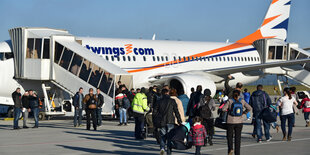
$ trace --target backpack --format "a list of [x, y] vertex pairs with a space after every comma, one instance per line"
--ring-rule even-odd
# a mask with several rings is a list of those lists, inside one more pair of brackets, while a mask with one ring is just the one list
[[125, 110], [126, 109], [130, 108], [130, 104], [131, 104], [127, 96], [125, 94], [122, 100], [123, 104], [122, 102], [122, 106]]
[[310, 101], [305, 101], [304, 106], [304, 108], [310, 108]]
[[209, 102], [211, 101], [208, 101], [208, 102], [204, 104], [204, 105], [199, 108], [199, 113], [201, 118], [202, 117], [204, 119], [209, 119], [211, 117], [212, 113], [211, 109], [209, 107]]
[[243, 112], [243, 106], [241, 102], [241, 99], [238, 100], [240, 101], [237, 101], [233, 99], [231, 99], [235, 102], [232, 103], [231, 108], [229, 114], [232, 116], [242, 116]]

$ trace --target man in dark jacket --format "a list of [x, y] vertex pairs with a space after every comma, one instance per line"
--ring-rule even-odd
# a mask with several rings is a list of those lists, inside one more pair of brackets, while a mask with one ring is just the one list
[[87, 124], [87, 128], [85, 129], [90, 130], [91, 125], [90, 123], [91, 118], [92, 120], [94, 131], [98, 130], [97, 129], [97, 120], [96, 116], [97, 102], [98, 101], [96, 97], [93, 93], [93, 89], [91, 87], [89, 90], [89, 94], [86, 95], [83, 101], [83, 102], [86, 106], [86, 112]]
[[104, 103], [104, 98], [102, 94], [100, 94], [100, 90], [98, 87], [96, 91], [97, 91], [97, 92], [96, 96], [98, 101], [97, 104], [98, 104], [97, 109], [97, 125], [100, 126], [102, 125], [102, 114], [101, 116], [102, 111], [102, 107]]
[[13, 125], [13, 129], [20, 129], [20, 126], [19, 128], [18, 123], [22, 107], [22, 102], [21, 97], [20, 88], [17, 88], [16, 91], [15, 90], [12, 94], [12, 98], [14, 102], [14, 116]]
[[23, 117], [23, 128], [28, 128], [27, 123], [28, 115], [31, 110], [30, 107], [29, 102], [29, 98], [28, 100], [29, 94], [27, 90], [22, 97], [22, 104], [23, 108], [24, 108], [22, 113]]
[[188, 104], [187, 109], [186, 115], [189, 116], [189, 120], [190, 120], [196, 116], [197, 115], [198, 115], [197, 111], [198, 103], [199, 103], [202, 96], [203, 96], [202, 91], [202, 86], [200, 85], [198, 85], [196, 89], [196, 92], [192, 93]]
[[79, 93], [78, 91], [73, 98], [73, 104], [75, 108], [74, 111], [75, 109], [74, 116], [74, 127], [81, 126], [82, 119], [83, 115], [82, 117], [83, 107], [83, 101], [84, 97], [83, 93], [83, 89], [81, 86], [79, 89]]
[[[159, 128], [160, 136], [161, 136], [160, 147], [161, 150], [160, 151], [161, 154], [164, 154], [165, 150], [165, 146], [167, 137], [166, 135], [174, 128], [175, 120], [175, 115], [180, 126], [180, 124], [182, 124], [181, 118], [178, 109], [177, 104], [173, 98], [172, 100], [168, 94], [170, 94], [169, 93], [167, 89], [163, 89], [162, 92], [162, 99], [157, 102], [159, 103], [155, 104], [154, 110], [153, 114], [157, 116], [156, 118], [154, 116], [154, 119], [159, 119], [161, 120], [153, 120], [161, 123], [158, 123], [156, 127]], [[168, 138], [167, 147], [167, 154], [171, 154], [171, 143], [169, 139]]]
[[39, 99], [38, 99], [36, 94], [32, 92], [34, 91], [33, 90], [29, 90], [29, 95], [28, 100], [29, 98], [29, 104], [31, 108], [31, 110], [33, 113], [35, 122], [35, 126], [32, 128], [38, 128], [39, 123], [38, 125], [38, 123], [39, 119], [38, 121], [39, 109]]
[[249, 103], [253, 109], [253, 118], [255, 119], [254, 124], [255, 124], [254, 126], [257, 133], [257, 142], [259, 142], [259, 144], [262, 140], [262, 128], [261, 126], [263, 121], [263, 123], [265, 135], [266, 140], [269, 141], [272, 139], [269, 132], [270, 128], [270, 124], [266, 122], [262, 119], [262, 113], [263, 109], [271, 105], [271, 100], [268, 94], [264, 91], [263, 92], [263, 87], [262, 85], [258, 85], [257, 88], [257, 90], [252, 93]]

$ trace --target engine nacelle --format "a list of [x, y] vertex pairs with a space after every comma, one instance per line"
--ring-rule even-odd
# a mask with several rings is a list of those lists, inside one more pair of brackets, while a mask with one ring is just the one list
[[175, 88], [179, 93], [181, 89], [185, 91], [183, 92], [189, 96], [190, 96], [191, 92], [191, 88], [194, 87], [196, 91], [196, 87], [199, 85], [201, 85], [203, 89], [203, 90], [208, 88], [211, 92], [211, 96], [214, 96], [216, 92], [216, 86], [213, 80], [208, 77], [208, 76], [196, 74], [179, 74], [181, 75], [174, 76], [169, 78], [165, 83], [165, 84], [170, 86], [171, 88]]

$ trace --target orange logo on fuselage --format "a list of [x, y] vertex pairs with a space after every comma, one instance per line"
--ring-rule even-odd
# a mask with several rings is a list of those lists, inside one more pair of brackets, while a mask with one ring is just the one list
[[125, 44], [126, 55], [127, 54], [134, 52], [131, 50], [133, 49], [132, 44]]

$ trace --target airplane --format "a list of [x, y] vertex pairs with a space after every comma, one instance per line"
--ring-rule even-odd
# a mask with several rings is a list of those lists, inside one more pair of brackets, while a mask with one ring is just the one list
[[[187, 96], [191, 93], [190, 89], [198, 85], [202, 85], [203, 89], [209, 88], [214, 96], [216, 91], [224, 88], [224, 82], [228, 75], [232, 75], [236, 80], [231, 80], [230, 85], [234, 85], [238, 82], [245, 84], [251, 83], [265, 76], [267, 72], [263, 72], [267, 69], [272, 69], [279, 70], [279, 67], [284, 67], [308, 63], [310, 59], [287, 60], [288, 49], [286, 45], [281, 47], [274, 46], [273, 49], [277, 49], [278, 52], [268, 55], [268, 60], [267, 62], [259, 47], [254, 45], [260, 43], [256, 41], [267, 39], [273, 39], [277, 42], [285, 43], [287, 36], [288, 24], [291, 4], [291, 0], [272, 0], [266, 15], [260, 27], [253, 33], [232, 43], [228, 42], [218, 43], [220, 42], [204, 42], [182, 41], [156, 40], [154, 36], [152, 40], [130, 39], [94, 38], [90, 37], [76, 37], [76, 39], [82, 46], [106, 60], [133, 75], [133, 88], [149, 87], [155, 85], [168, 85], [172, 88], [176, 88], [179, 93], [182, 89]], [[11, 94], [19, 84], [14, 78], [14, 64], [11, 52], [11, 46], [5, 41], [0, 44], [0, 67], [2, 74], [0, 82], [0, 86], [7, 89], [0, 90], [0, 104], [12, 105]]]

